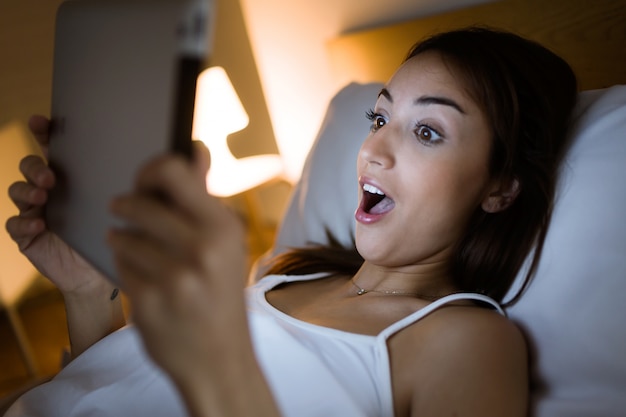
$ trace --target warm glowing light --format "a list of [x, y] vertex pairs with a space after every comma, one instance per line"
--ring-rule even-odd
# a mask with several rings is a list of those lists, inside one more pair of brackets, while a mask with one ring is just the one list
[[194, 114], [193, 138], [204, 142], [211, 154], [211, 165], [207, 178], [207, 190], [214, 195], [224, 197], [231, 196], [255, 187], [282, 175], [283, 169], [281, 158], [277, 155], [259, 155], [242, 158], [235, 158], [228, 147], [227, 136], [243, 129], [248, 125], [249, 118], [237, 94], [224, 69], [220, 67], [210, 67], [199, 76], [198, 81]]

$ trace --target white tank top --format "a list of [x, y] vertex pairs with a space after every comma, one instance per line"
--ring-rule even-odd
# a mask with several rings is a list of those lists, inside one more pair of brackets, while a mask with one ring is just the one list
[[493, 299], [483, 295], [471, 293], [457, 293], [439, 299], [391, 325], [375, 336], [357, 334], [312, 324], [293, 318], [270, 305], [265, 296], [268, 291], [282, 283], [318, 279], [327, 274], [317, 274], [304, 276], [268, 276], [246, 290], [251, 332], [258, 359], [284, 417], [338, 416], [353, 417], [369, 416], [374, 417], [393, 417], [394, 413], [390, 366], [387, 341], [390, 336], [421, 319], [444, 305], [457, 300], [478, 300], [493, 306], [501, 314], [506, 314]]

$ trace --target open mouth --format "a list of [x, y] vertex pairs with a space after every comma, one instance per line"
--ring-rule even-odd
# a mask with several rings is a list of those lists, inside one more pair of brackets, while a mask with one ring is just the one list
[[365, 212], [371, 214], [382, 214], [391, 210], [395, 205], [394, 201], [385, 195], [385, 193], [376, 187], [370, 184], [363, 184], [363, 196], [362, 207]]

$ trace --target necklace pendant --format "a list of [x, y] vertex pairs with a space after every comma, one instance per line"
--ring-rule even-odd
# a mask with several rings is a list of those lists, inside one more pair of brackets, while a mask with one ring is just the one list
[[359, 288], [357, 292], [357, 295], [362, 295], [368, 292], [368, 291], [362, 288]]

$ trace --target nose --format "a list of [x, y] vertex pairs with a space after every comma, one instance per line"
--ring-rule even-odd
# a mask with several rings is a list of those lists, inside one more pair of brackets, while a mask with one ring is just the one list
[[381, 167], [387, 169], [392, 167], [395, 163], [395, 156], [393, 150], [393, 140], [388, 129], [384, 129], [371, 133], [362, 144], [359, 153], [359, 158], [360, 162]]

